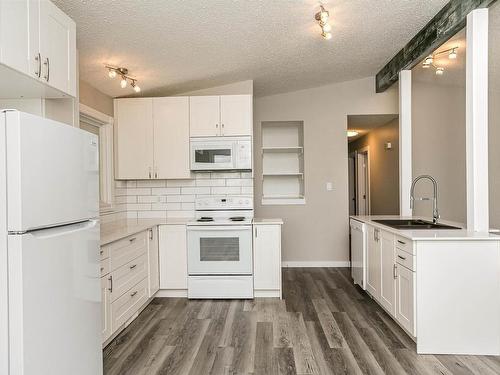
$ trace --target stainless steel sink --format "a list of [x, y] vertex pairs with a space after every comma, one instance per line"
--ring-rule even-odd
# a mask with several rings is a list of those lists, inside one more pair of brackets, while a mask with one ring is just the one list
[[385, 220], [373, 220], [374, 222], [391, 227], [396, 229], [405, 230], [416, 230], [420, 229], [424, 230], [443, 229], [461, 229], [461, 228], [444, 224], [434, 223], [433, 222], [417, 219], [389, 219]]

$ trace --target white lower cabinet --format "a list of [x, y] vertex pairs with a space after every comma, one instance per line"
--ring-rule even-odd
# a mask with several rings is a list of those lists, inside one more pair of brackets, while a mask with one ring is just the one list
[[254, 265], [254, 288], [256, 297], [281, 297], [281, 225], [277, 224], [254, 224], [254, 234], [253, 251], [254, 257], [253, 261]]
[[160, 280], [160, 290], [169, 290], [181, 296], [187, 293], [187, 238], [186, 225], [159, 225], [159, 258]]
[[112, 334], [111, 321], [111, 309], [110, 286], [110, 280], [108, 276], [106, 276], [101, 278], [101, 306], [102, 328], [102, 342], [106, 341]]
[[158, 234], [158, 227], [153, 228], [149, 229], [148, 250], [148, 263], [149, 271], [148, 275], [149, 287], [149, 297], [153, 297], [153, 296], [159, 289], [160, 284], [159, 277], [159, 257]]
[[415, 283], [416, 273], [405, 267], [397, 263], [396, 268], [396, 302], [395, 317], [399, 324], [414, 336], [416, 336], [415, 315], [415, 310], [416, 306], [415, 301]]
[[380, 230], [371, 226], [367, 226], [367, 250], [366, 254], [367, 258], [367, 280], [366, 284], [367, 290], [377, 301], [380, 299], [381, 279], [381, 258], [380, 235]]
[[395, 316], [396, 285], [395, 264], [395, 238], [393, 234], [381, 230], [380, 235], [380, 245], [381, 261], [380, 294], [379, 302], [391, 315]]

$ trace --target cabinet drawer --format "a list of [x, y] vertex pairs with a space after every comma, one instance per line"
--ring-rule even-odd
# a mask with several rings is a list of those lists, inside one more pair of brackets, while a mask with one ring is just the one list
[[144, 254], [147, 254], [147, 232], [145, 231], [115, 242], [111, 244], [110, 248], [111, 268], [111, 272], [119, 268], [128, 263], [134, 259]]
[[106, 246], [101, 246], [100, 251], [100, 259], [102, 260], [108, 258], [109, 258], [110, 250], [110, 245], [104, 245]]
[[103, 260], [101, 260], [100, 265], [100, 269], [101, 277], [107, 275], [110, 271], [110, 260], [111, 259], [107, 258]]
[[399, 265], [400, 264], [413, 271], [415, 271], [416, 264], [415, 260], [415, 256], [412, 255], [398, 248], [396, 248], [396, 261]]
[[414, 254], [413, 245], [413, 241], [401, 236], [396, 236], [395, 241], [396, 248], [398, 248], [408, 253], [413, 254]]
[[146, 255], [142, 255], [123, 266], [112, 272], [111, 277], [112, 275], [113, 286], [111, 296], [111, 301], [114, 301], [121, 296], [140, 281], [148, 276], [148, 264]]
[[123, 324], [127, 322], [139, 309], [148, 299], [148, 285], [147, 278], [145, 278], [112, 303], [111, 306], [112, 330], [115, 331]]

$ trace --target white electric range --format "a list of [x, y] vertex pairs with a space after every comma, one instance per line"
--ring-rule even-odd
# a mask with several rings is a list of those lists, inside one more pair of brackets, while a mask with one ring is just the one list
[[253, 200], [252, 196], [208, 196], [197, 198], [195, 203], [196, 215], [195, 220], [187, 224], [188, 259], [188, 297], [216, 299], [223, 298], [239, 298], [244, 299], [253, 298], [253, 245], [252, 238]]

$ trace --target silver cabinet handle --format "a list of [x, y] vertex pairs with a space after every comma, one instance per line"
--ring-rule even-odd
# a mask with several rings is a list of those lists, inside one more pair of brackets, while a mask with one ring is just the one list
[[101, 250], [100, 251], [100, 255], [103, 255], [103, 252], [105, 251]]
[[399, 258], [403, 260], [407, 260], [405, 259], [407, 258], [400, 255], [398, 255], [398, 259]]
[[398, 265], [394, 264], [393, 269], [393, 273], [394, 279], [397, 279], [397, 266]]
[[396, 241], [399, 243], [405, 245], [406, 243], [406, 242], [399, 240]]
[[256, 226], [255, 231], [255, 236], [257, 239], [258, 235], [258, 229]]
[[153, 229], [149, 229], [150, 235], [149, 239], [152, 240], [153, 240]]
[[100, 268], [101, 273], [104, 269], [104, 267], [100, 267]]
[[156, 180], [158, 178], [158, 174], [155, 170], [154, 176]]
[[224, 135], [224, 124], [222, 124], [221, 126], [222, 130], [221, 128], [222, 135]]
[[131, 265], [130, 268], [131, 270], [135, 268], [137, 265], [138, 264], [133, 264], [135, 265]]
[[35, 77], [36, 75], [39, 79], [41, 75], [41, 56], [39, 52], [35, 57], [35, 60], [38, 64], [38, 68], [35, 72]]
[[50, 79], [50, 62], [48, 56], [45, 60], [44, 64], [47, 68], [46, 71], [46, 75], [44, 75], [44, 78], [48, 83]]
[[131, 296], [129, 297], [134, 297], [137, 293], [137, 291], [135, 291], [129, 295]]
[[129, 241], [129, 242], [133, 242], [136, 241], [136, 237], [132, 237], [134, 238], [130, 238]]
[[113, 292], [113, 281], [112, 274], [108, 279], [110, 282], [110, 287], [107, 289], [111, 292]]

